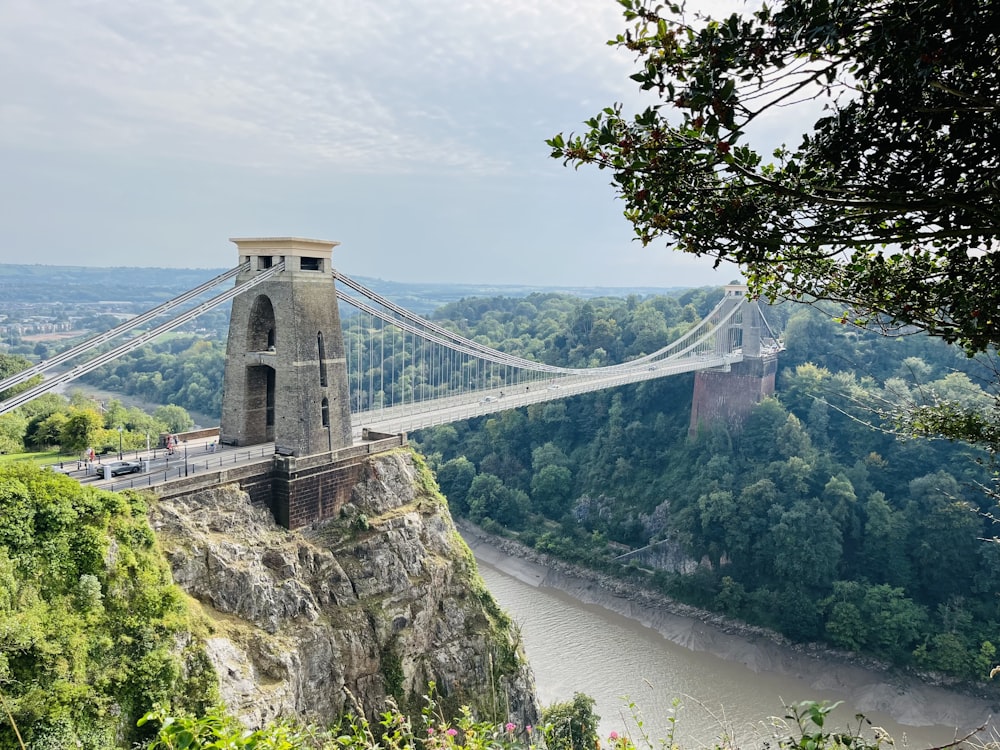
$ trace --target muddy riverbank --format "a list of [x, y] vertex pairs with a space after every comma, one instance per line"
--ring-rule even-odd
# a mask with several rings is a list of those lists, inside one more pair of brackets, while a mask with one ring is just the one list
[[648, 627], [672, 642], [692, 651], [710, 653], [725, 660], [745, 666], [754, 673], [783, 675], [795, 678], [817, 691], [836, 692], [859, 711], [885, 714], [904, 726], [946, 726], [970, 729], [989, 723], [1000, 728], [994, 717], [1000, 715], [997, 696], [969, 695], [951, 686], [932, 684], [915, 675], [888, 668], [879, 662], [820, 646], [794, 644], [774, 632], [733, 621], [671, 600], [617, 579], [555, 560], [509, 540], [488, 535], [470, 524], [460, 523], [460, 531], [479, 560], [530, 586], [557, 589], [588, 605], [596, 605]]

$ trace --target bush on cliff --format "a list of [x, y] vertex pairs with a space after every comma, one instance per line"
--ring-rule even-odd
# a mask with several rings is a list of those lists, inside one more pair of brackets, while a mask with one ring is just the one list
[[138, 494], [118, 494], [83, 487], [64, 476], [23, 465], [0, 466], [0, 686], [8, 716], [0, 725], [0, 749], [22, 747], [13, 727], [17, 726], [26, 746], [100, 748], [129, 745], [145, 736], [135, 722], [157, 702], [173, 702], [179, 708], [200, 709], [214, 698], [214, 674], [190, 637], [187, 609], [180, 591], [173, 584], [146, 519], [145, 504]]

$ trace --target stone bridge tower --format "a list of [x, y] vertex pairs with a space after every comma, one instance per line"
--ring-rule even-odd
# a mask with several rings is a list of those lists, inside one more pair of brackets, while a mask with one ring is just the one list
[[754, 406], [767, 396], [773, 395], [779, 346], [767, 329], [758, 302], [746, 299], [747, 286], [732, 284], [725, 287], [726, 301], [733, 306], [741, 306], [728, 325], [727, 342], [718, 345], [741, 350], [743, 359], [722, 370], [703, 370], [696, 373], [689, 431], [689, 435], [695, 435], [699, 428], [721, 420], [733, 431], [738, 432]]
[[238, 247], [240, 264], [249, 263], [249, 268], [236, 277], [239, 284], [284, 262], [284, 269], [233, 300], [227, 348], [220, 439], [222, 443], [239, 445], [274, 442], [276, 453], [291, 456], [305, 456], [332, 451], [352, 444], [346, 361], [332, 267], [332, 249], [338, 242], [288, 237], [231, 239]]

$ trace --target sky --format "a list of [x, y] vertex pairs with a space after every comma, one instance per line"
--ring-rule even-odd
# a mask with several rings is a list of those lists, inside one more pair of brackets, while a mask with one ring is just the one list
[[605, 44], [626, 26], [614, 0], [240, 0], [4, 0], [0, 5], [0, 250], [0, 263], [208, 268], [232, 267], [239, 258], [230, 237], [295, 236], [339, 241], [333, 265], [346, 274], [396, 281], [573, 286], [654, 287], [719, 285], [739, 276], [733, 265], [712, 271], [712, 261], [636, 243], [604, 171], [566, 167], [550, 157], [544, 140], [559, 132], [582, 131], [583, 121], [617, 100], [634, 109], [641, 107], [631, 55]]

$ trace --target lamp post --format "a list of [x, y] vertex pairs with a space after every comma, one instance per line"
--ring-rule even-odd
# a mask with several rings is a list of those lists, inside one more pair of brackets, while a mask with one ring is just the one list
[[119, 445], [118, 458], [120, 462], [123, 458], [122, 441], [123, 426], [118, 424], [117, 429], [119, 436]]
[[186, 478], [188, 475], [188, 467], [187, 446], [187, 440], [183, 440], [184, 456], [184, 474]]

